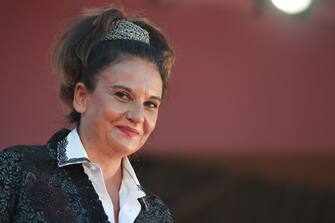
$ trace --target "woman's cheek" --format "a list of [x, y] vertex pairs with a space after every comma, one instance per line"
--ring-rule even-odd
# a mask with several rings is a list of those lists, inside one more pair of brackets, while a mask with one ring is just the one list
[[117, 103], [110, 103], [106, 106], [107, 108], [107, 113], [111, 116], [115, 116], [113, 117], [121, 115], [127, 112], [127, 107], [124, 105]]
[[155, 128], [157, 120], [157, 113], [153, 113], [155, 114], [150, 114], [150, 116], [148, 118], [147, 126], [146, 126], [148, 134], [151, 134], [152, 132]]

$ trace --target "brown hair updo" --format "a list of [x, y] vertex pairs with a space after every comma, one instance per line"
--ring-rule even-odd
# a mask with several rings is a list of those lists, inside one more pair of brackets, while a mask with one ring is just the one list
[[[56, 44], [52, 57], [52, 65], [55, 71], [59, 76], [60, 83], [59, 88], [59, 96], [64, 103], [72, 110], [68, 116], [69, 122], [79, 124], [80, 122], [80, 114], [74, 110], [72, 104], [75, 87], [78, 82], [82, 82], [91, 91], [95, 90], [97, 78], [97, 74], [109, 65], [117, 63], [123, 59], [129, 57], [139, 57], [147, 60], [157, 65], [163, 84], [163, 97], [166, 93], [169, 78], [174, 59], [174, 53], [163, 33], [146, 19], [139, 17], [128, 15], [124, 10], [114, 7], [110, 7], [102, 9], [86, 10], [81, 13], [77, 21], [68, 27]], [[117, 21], [122, 19], [130, 21], [146, 30], [149, 34], [150, 38], [150, 45], [136, 40], [102, 40], [107, 31], [112, 30]]]

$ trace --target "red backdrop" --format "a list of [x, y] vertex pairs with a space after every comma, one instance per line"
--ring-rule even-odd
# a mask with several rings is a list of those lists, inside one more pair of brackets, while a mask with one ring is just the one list
[[[300, 19], [289, 18], [268, 8], [264, 8], [264, 12], [256, 15], [250, 1], [221, 4], [216, 1], [143, 1], [119, 1], [132, 10], [148, 16], [165, 30], [176, 50], [176, 64], [172, 78], [169, 96], [161, 111], [157, 130], [147, 145], [147, 152], [182, 152], [231, 153], [235, 152], [250, 153], [264, 152], [299, 153], [313, 152], [322, 153], [335, 153], [335, 105], [334, 101], [335, 91], [334, 84], [335, 20], [315, 6], [317, 12]], [[0, 9], [0, 44], [1, 48], [0, 63], [1, 80], [0, 97], [1, 104], [0, 115], [1, 130], [0, 135], [0, 147], [21, 143], [44, 143], [53, 132], [64, 125], [63, 113], [57, 96], [55, 79], [48, 66], [48, 53], [53, 41], [65, 22], [82, 8], [110, 4], [110, 1], [67, 0], [51, 1], [17, 1], [3, 0]]]

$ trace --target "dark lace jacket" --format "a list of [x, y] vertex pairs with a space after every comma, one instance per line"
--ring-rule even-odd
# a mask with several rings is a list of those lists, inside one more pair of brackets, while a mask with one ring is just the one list
[[[108, 222], [108, 218], [104, 211], [102, 204], [90, 181], [84, 172], [81, 164], [76, 164], [63, 167], [58, 167], [58, 161], [66, 158], [62, 152], [64, 139], [70, 131], [63, 129], [55, 134], [46, 145], [36, 145], [32, 146], [20, 145], [8, 148], [0, 152], [0, 223], [13, 222], [44, 222], [57, 223], [61, 222], [70, 223], [76, 222], [81, 223], [92, 222], [97, 223], [104, 222]], [[145, 190], [146, 196], [140, 199], [142, 208], [134, 223], [165, 223], [172, 222], [171, 214], [160, 198]]]

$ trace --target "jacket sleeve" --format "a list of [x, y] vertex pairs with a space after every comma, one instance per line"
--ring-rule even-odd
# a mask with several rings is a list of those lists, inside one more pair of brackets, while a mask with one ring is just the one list
[[19, 193], [21, 173], [21, 167], [19, 162], [21, 158], [20, 154], [16, 151], [12, 149], [7, 149], [0, 152], [0, 223], [6, 223], [11, 221], [11, 216], [14, 211], [17, 202], [17, 198]]

